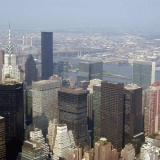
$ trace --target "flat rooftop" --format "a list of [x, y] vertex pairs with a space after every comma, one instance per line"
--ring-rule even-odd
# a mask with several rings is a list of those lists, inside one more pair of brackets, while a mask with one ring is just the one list
[[61, 87], [61, 90], [59, 91], [73, 94], [77, 94], [88, 93], [88, 91], [81, 89], [83, 88], [78, 88], [74, 87], [76, 88], [68, 87]]

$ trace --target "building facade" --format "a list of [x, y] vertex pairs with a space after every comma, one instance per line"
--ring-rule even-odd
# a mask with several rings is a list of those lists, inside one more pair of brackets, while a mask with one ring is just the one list
[[47, 131], [49, 121], [54, 119], [58, 119], [58, 92], [60, 89], [60, 81], [42, 80], [41, 81], [33, 82], [32, 85], [32, 90], [33, 114], [33, 122], [38, 128], [42, 129], [42, 132], [45, 137], [47, 133]]
[[136, 84], [141, 87], [145, 90], [146, 89], [155, 82], [155, 62], [138, 61], [137, 61], [133, 61], [133, 83]]
[[148, 134], [148, 136], [159, 131], [160, 127], [160, 82], [156, 82], [153, 84], [147, 89], [143, 92], [143, 100], [144, 116], [144, 129], [147, 136]]
[[79, 86], [80, 81], [89, 81], [93, 79], [101, 79], [102, 81], [103, 77], [103, 62], [82, 62], [80, 63], [79, 64], [79, 68], [77, 76], [77, 83]]
[[94, 160], [119, 160], [119, 154], [116, 149], [115, 150], [111, 142], [107, 141], [107, 139], [105, 138], [100, 138], [100, 140], [95, 143], [95, 155]]
[[134, 160], [135, 158], [135, 149], [133, 145], [129, 143], [128, 144], [127, 143], [123, 149], [122, 149], [121, 153], [121, 157], [125, 160]]
[[138, 86], [135, 84], [126, 84], [124, 88], [124, 123], [124, 143], [127, 144], [132, 141], [133, 136], [139, 134], [144, 131], [143, 126], [142, 106], [142, 88]]
[[26, 92], [26, 105], [25, 103], [26, 109], [25, 107], [26, 111], [26, 124], [29, 125], [33, 123], [33, 110], [32, 97], [32, 93], [31, 89], [27, 89]]
[[26, 61], [25, 66], [25, 81], [27, 85], [27, 86], [31, 86], [32, 85], [32, 81], [37, 81], [38, 77], [37, 79], [38, 75], [36, 65], [36, 64], [31, 54], [30, 53]]
[[47, 143], [46, 144], [45, 139], [42, 133], [42, 130], [38, 128], [34, 128], [34, 130], [32, 131], [30, 131], [30, 138], [38, 141], [41, 143], [41, 147], [43, 150], [43, 152], [44, 156], [48, 156], [49, 152], [49, 147]]
[[54, 147], [53, 148], [53, 152], [54, 156], [59, 157], [66, 159], [67, 158], [67, 154], [68, 148], [73, 147], [75, 147], [75, 144], [73, 136], [72, 131], [68, 131], [67, 126], [64, 124], [59, 124], [57, 127], [57, 131], [56, 129], [57, 133], [55, 139]]
[[10, 31], [10, 28], [9, 31], [9, 38], [8, 42], [6, 46], [4, 57], [4, 64], [2, 70], [2, 82], [3, 80], [6, 76], [9, 77], [16, 79], [19, 81], [21, 81], [20, 70], [17, 64], [16, 59], [16, 55], [14, 51], [14, 46], [12, 42]]
[[58, 99], [59, 117], [59, 123], [62, 124], [66, 124], [69, 130], [72, 130], [74, 133], [74, 137], [76, 145], [78, 145], [80, 144], [84, 146], [87, 144], [87, 96], [88, 92], [80, 88], [72, 88], [62, 87], [60, 91], [58, 93]]
[[[22, 143], [24, 139], [24, 111], [23, 92], [23, 83], [18, 82], [18, 80], [9, 78], [5, 78], [3, 82], [0, 85], [0, 109], [1, 117], [2, 115], [5, 119], [5, 139], [7, 152], [7, 159], [14, 159], [17, 155], [19, 151], [20, 153]], [[14, 148], [13, 146], [14, 144]]]
[[62, 77], [62, 80], [66, 80], [68, 77], [68, 61], [59, 61], [55, 63], [54, 62], [53, 72], [54, 74], [59, 76]]
[[41, 32], [41, 53], [42, 69], [42, 74], [41, 78], [42, 80], [46, 80], [50, 78], [49, 77], [53, 75], [53, 32]]
[[93, 99], [92, 97], [93, 101], [93, 141], [94, 143], [98, 141], [100, 139], [101, 135], [101, 129], [103, 129], [99, 127], [101, 127], [101, 84], [96, 84], [98, 85], [94, 85], [93, 88]]
[[114, 83], [106, 81], [102, 81], [101, 84], [101, 101], [100, 128], [101, 128], [100, 133], [101, 137], [105, 137], [113, 144], [115, 148], [119, 151], [122, 149], [123, 145], [123, 130], [124, 106], [124, 84], [122, 83]]
[[0, 50], [0, 83], [2, 80], [2, 70], [4, 62], [4, 51], [2, 50]]
[[45, 156], [43, 152], [43, 148], [41, 147], [41, 143], [39, 141], [32, 139], [24, 141], [22, 148], [21, 159], [22, 160], [44, 160], [45, 158]]
[[4, 117], [1, 117], [0, 115], [0, 159], [2, 160], [6, 160], [6, 150], [5, 135], [5, 121]]

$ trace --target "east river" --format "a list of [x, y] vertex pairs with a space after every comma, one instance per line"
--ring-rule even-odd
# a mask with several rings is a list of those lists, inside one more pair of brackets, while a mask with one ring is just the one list
[[[119, 75], [121, 75], [129, 77], [133, 78], [132, 77], [132, 66], [128, 65], [123, 65], [119, 66], [121, 65], [112, 64], [108, 64], [104, 63], [103, 66], [103, 71], [113, 73]], [[117, 82], [127, 83], [131, 83], [133, 81], [130, 79], [128, 79], [116, 77], [111, 77], [103, 76], [103, 80], [105, 80]], [[80, 63], [78, 62], [83, 62], [86, 60], [74, 59], [68, 58], [67, 60], [70, 64], [77, 65]], [[76, 80], [77, 80], [77, 76], [76, 72], [69, 72], [68, 76], [70, 77], [71, 76]], [[156, 75], [155, 79], [156, 81], [160, 81], [160, 71], [156, 71]], [[60, 61], [64, 60], [64, 58], [54, 57], [54, 62]]]

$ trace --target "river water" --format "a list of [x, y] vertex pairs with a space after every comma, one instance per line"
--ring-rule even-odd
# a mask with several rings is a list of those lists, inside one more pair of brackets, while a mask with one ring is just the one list
[[[125, 76], [133, 78], [132, 77], [132, 66], [128, 65], [124, 65], [120, 66], [115, 64], [108, 64], [104, 63], [103, 65], [103, 69], [104, 71], [116, 74]], [[131, 83], [132, 81], [131, 79], [127, 79], [116, 77], [111, 77], [103, 76], [103, 80], [113, 81], [116, 82], [127, 83]], [[68, 58], [67, 61], [71, 64], [77, 65], [81, 62], [83, 62], [86, 60], [74, 59]], [[77, 82], [77, 74], [74, 72], [69, 72], [68, 76], [70, 77], [71, 75]], [[158, 71], [156, 71], [156, 75], [155, 79], [156, 81], [160, 81], [160, 72]], [[54, 61], [56, 62], [59, 61], [64, 60], [64, 58], [54, 57]]]

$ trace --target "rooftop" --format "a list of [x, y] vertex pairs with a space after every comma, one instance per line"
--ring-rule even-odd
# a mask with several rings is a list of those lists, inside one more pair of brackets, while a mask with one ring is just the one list
[[69, 87], [61, 87], [61, 90], [59, 91], [73, 94], [78, 94], [87, 93], [87, 91], [82, 89], [83, 88]]
[[140, 87], [136, 84], [126, 84], [124, 87], [125, 89], [132, 90], [140, 88], [142, 87]]

